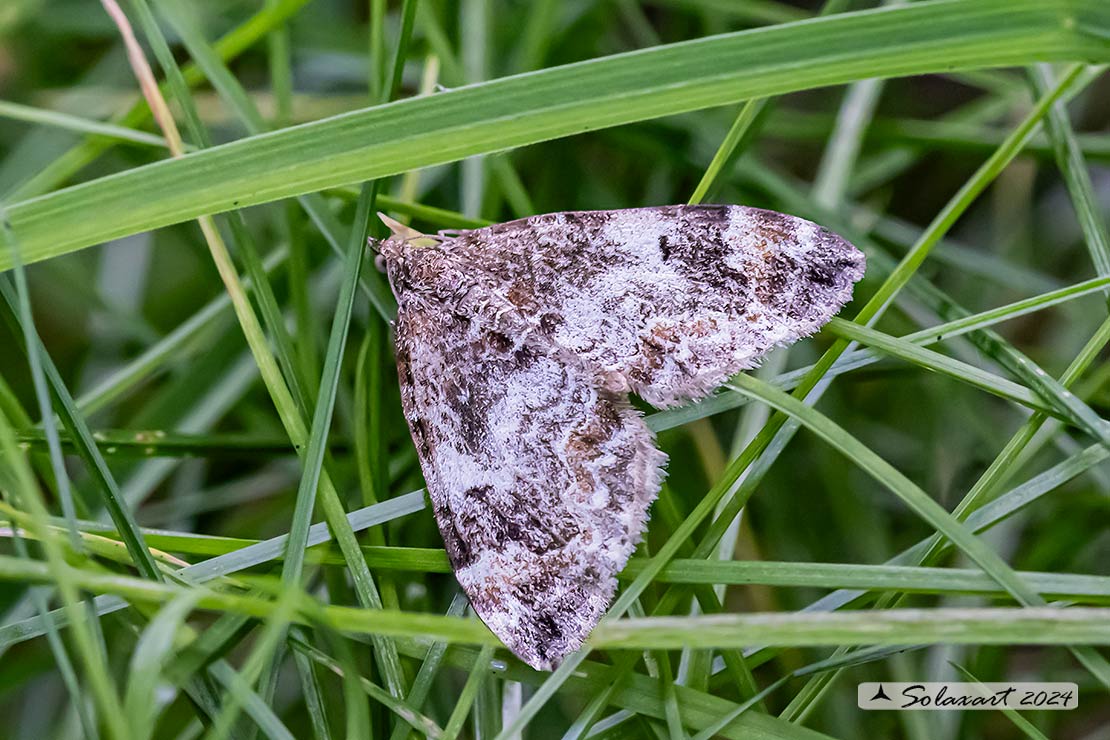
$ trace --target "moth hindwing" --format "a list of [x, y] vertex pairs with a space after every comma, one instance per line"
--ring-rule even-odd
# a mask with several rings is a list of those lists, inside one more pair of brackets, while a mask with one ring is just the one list
[[815, 332], [848, 301], [865, 268], [862, 254], [839, 236], [803, 219], [749, 207], [712, 205], [547, 214], [451, 235], [429, 237], [396, 225], [394, 236], [377, 244], [399, 306], [394, 332], [402, 400], [438, 524], [456, 575], [479, 616], [514, 653], [534, 668], [549, 669], [581, 646], [610, 603], [619, 573], [646, 526], [648, 507], [657, 495], [666, 458], [628, 397], [631, 392], [660, 408], [704, 397], [729, 376], [755, 365], [768, 350]]

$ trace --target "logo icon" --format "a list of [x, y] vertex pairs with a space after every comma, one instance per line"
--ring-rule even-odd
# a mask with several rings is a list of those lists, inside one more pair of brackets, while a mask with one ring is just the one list
[[874, 696], [871, 697], [871, 701], [875, 701], [881, 699], [888, 701], [892, 701], [891, 699], [885, 692], [882, 684], [881, 683], [878, 685], [878, 689]]

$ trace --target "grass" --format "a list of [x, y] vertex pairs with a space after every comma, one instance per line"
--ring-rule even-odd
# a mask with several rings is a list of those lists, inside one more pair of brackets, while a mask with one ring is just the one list
[[[882, 3], [679, 0], [518, 4], [491, 0], [330, 3], [289, 0], [216, 5], [128, 0], [113, 21], [99, 4], [18, 2], [0, 14], [0, 531], [0, 737], [242, 738], [427, 737], [903, 738], [1093, 737], [1105, 727], [1110, 675], [1110, 541], [1107, 537], [1110, 238], [1108, 232], [1110, 7], [1098, 0], [926, 0]], [[379, 208], [424, 230], [474, 227], [540, 211], [731, 201], [792, 212], [837, 229], [867, 253], [869, 270], [852, 303], [816, 337], [782, 350], [697, 405], [647, 415], [671, 459], [668, 483], [611, 611], [583, 651], [549, 674], [517, 662], [465, 607], [425, 502], [418, 464], [402, 418], [387, 333], [396, 304], [362, 247]], [[879, 680], [1076, 681], [1081, 705], [1073, 712], [875, 714], [855, 709], [855, 683]], [[132, 29], [140, 45], [126, 56], [121, 30]]]

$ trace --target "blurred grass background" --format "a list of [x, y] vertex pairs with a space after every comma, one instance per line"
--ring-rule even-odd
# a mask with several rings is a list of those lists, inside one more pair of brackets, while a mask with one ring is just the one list
[[[1110, 269], [1110, 79], [1096, 63], [1110, 62], [1110, 12], [1094, 1], [951, 0], [899, 3], [744, 0], [477, 0], [194, 2], [133, 0], [121, 4], [191, 152], [234, 141], [239, 145], [150, 169], [171, 154], [142, 97], [117, 26], [99, 2], [8, 0], [0, 10], [0, 316], [0, 702], [0, 737], [501, 737], [1100, 738], [1110, 734], [1110, 631], [1110, 517], [1107, 408]], [[842, 318], [700, 405], [648, 416], [671, 460], [669, 477], [616, 609], [633, 617], [601, 626], [592, 650], [550, 676], [522, 667], [465, 610], [422, 495], [419, 468], [401, 415], [387, 329], [391, 300], [362, 247], [375, 208], [427, 229], [462, 228], [543, 212], [691, 202], [743, 203], [803, 215], [842, 233], [868, 253], [869, 272]], [[1070, 712], [867, 713], [855, 709], [855, 683], [878, 680], [964, 680], [1077, 682], [1081, 708]], [[662, 53], [524, 78], [503, 88], [467, 85], [655, 46]], [[733, 46], [663, 46], [752, 29]], [[330, 117], [417, 95], [428, 98], [339, 119]], [[584, 110], [565, 116], [556, 108], [581, 94]]]

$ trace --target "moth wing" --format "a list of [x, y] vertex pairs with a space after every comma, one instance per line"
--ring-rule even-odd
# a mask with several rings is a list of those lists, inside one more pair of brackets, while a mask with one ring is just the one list
[[548, 214], [465, 232], [441, 245], [482, 284], [469, 295], [470, 310], [487, 318], [511, 336], [535, 336], [588, 366], [602, 384], [614, 390], [632, 390], [655, 406], [664, 407], [705, 396], [729, 376], [754, 365], [769, 350], [815, 332], [850, 299], [854, 283], [864, 275], [864, 255], [841, 237], [804, 219], [755, 208], [713, 205]]
[[605, 612], [616, 586], [615, 575], [623, 568], [646, 524], [648, 507], [657, 494], [665, 455], [655, 448], [653, 435], [624, 397], [597, 388], [580, 365], [569, 365], [434, 305], [404, 299], [396, 324], [396, 350], [403, 406], [421, 462], [436, 519], [457, 578], [479, 616], [514, 653], [534, 668], [550, 670], [567, 654], [577, 649]]

